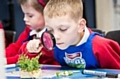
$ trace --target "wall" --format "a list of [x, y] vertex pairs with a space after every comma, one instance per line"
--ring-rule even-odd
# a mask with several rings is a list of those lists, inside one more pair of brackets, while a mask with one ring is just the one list
[[19, 0], [13, 0], [13, 8], [12, 8], [14, 12], [13, 11], [14, 16], [12, 18], [14, 21], [14, 25], [13, 26], [9, 26], [8, 20], [9, 22], [10, 16], [8, 15], [10, 15], [9, 11], [9, 7], [8, 0], [0, 0], [0, 20], [4, 20], [4, 24], [3, 22], [5, 30], [7, 27], [7, 30], [15, 30], [16, 32], [16, 39], [17, 39], [21, 32], [24, 30], [25, 26], [23, 19], [23, 14], [20, 6], [17, 1]]
[[97, 28], [104, 30], [106, 32], [107, 32], [111, 30], [116, 30], [120, 29], [119, 25], [117, 24], [118, 18], [117, 20], [118, 16], [116, 16], [114, 4], [114, 0], [96, 0], [96, 22]]
[[84, 9], [84, 14], [85, 18], [87, 21], [87, 26], [93, 28], [97, 27], [96, 26], [96, 21], [95, 8], [95, 0], [83, 0], [84, 2], [84, 6], [85, 4]]
[[20, 6], [17, 1], [18, 0], [14, 0], [14, 4], [15, 16], [15, 31], [17, 32], [16, 39], [19, 37], [20, 33], [24, 30], [25, 26], [25, 24], [23, 20], [23, 18], [24, 16]]

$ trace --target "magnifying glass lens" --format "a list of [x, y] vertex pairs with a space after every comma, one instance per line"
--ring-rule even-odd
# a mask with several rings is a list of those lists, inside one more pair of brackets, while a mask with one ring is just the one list
[[52, 50], [54, 48], [55, 44], [55, 40], [54, 36], [50, 33], [49, 32], [45, 32], [41, 35], [43, 36], [41, 38], [43, 39], [41, 39], [44, 46], [47, 50]]

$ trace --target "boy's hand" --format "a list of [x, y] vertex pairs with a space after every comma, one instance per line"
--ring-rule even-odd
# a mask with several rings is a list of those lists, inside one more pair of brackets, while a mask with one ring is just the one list
[[30, 40], [27, 44], [26, 49], [27, 47], [28, 52], [33, 53], [39, 53], [41, 50], [43, 46], [42, 45], [39, 39], [32, 39], [34, 40]]

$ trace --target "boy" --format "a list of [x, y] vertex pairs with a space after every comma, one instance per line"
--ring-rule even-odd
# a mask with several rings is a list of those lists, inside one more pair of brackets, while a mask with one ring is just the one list
[[104, 38], [95, 33], [90, 31], [86, 26], [86, 20], [82, 18], [83, 14], [83, 5], [81, 0], [50, 0], [46, 6], [44, 10], [45, 25], [49, 32], [50, 32], [55, 36], [56, 42], [56, 46], [54, 49], [54, 56], [57, 62], [59, 62], [60, 65], [65, 66], [69, 66], [77, 68], [84, 68], [88, 69], [93, 68], [105, 68], [116, 69], [120, 69], [120, 48], [118, 44], [114, 41]]

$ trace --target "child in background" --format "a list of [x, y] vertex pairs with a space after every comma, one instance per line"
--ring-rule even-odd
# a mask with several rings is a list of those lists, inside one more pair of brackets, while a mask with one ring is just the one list
[[102, 37], [94, 32], [91, 32], [86, 26], [86, 20], [82, 18], [83, 14], [83, 7], [82, 0], [50, 0], [47, 4], [44, 10], [45, 25], [49, 32], [50, 32], [55, 36], [56, 42], [56, 46], [54, 49], [54, 56], [57, 62], [59, 62], [60, 65], [64, 66], [68, 66], [78, 68], [87, 68], [85, 69], [97, 68], [120, 69], [120, 48], [117, 42]]
[[[40, 38], [42, 33], [47, 30], [46, 29], [44, 26], [45, 22], [44, 23], [43, 11], [45, 4], [49, 1], [47, 0], [19, 0], [19, 2], [21, 6], [22, 10], [24, 14], [24, 19], [25, 23], [27, 26], [23, 33], [21, 34], [16, 43], [13, 43], [6, 48], [6, 52], [7, 64], [9, 64], [16, 63], [18, 60], [20, 54], [23, 53], [27, 53], [27, 51], [21, 52], [23, 50], [22, 47], [23, 49], [25, 45], [26, 47], [27, 42], [33, 39], [35, 34], [37, 38]], [[40, 59], [40, 63], [45, 64], [56, 64], [56, 63], [53, 57], [45, 56], [47, 55], [42, 55]], [[42, 47], [41, 45], [39, 48], [36, 48], [39, 50], [38, 54], [41, 52], [39, 51], [44, 52], [48, 52], [53, 53], [53, 51], [48, 51], [43, 48]], [[29, 58], [30, 57], [36, 56], [38, 55], [31, 54], [32, 52], [31, 50], [31, 53], [28, 53]], [[37, 45], [36, 47], [38, 47]], [[49, 60], [46, 60], [47, 59]]]

